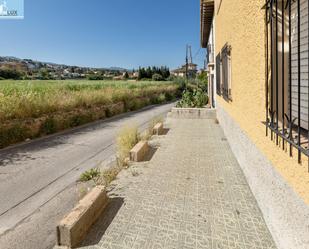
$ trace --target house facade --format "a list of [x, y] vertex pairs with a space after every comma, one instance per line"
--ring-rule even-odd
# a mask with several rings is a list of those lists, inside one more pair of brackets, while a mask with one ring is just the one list
[[197, 64], [192, 63], [188, 63], [188, 65], [182, 65], [181, 67], [171, 71], [171, 75], [175, 76], [176, 77], [186, 77], [188, 75], [189, 78], [195, 78], [196, 75], [198, 71], [197, 68]]
[[263, 213], [265, 220], [279, 248], [309, 248], [309, 165], [308, 161], [309, 151], [309, 130], [308, 126], [309, 106], [309, 82], [308, 78], [309, 64], [309, 53], [308, 49], [309, 39], [308, 21], [309, 16], [308, 0], [249, 0], [245, 1], [235, 0], [201, 0], [201, 46], [208, 51], [208, 56], [213, 58], [208, 59], [209, 85], [209, 95], [212, 105], [217, 111], [217, 117], [246, 176], [249, 184]]

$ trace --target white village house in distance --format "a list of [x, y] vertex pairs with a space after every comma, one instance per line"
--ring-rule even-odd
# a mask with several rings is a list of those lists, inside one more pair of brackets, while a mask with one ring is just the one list
[[[186, 65], [182, 65], [181, 67], [176, 69], [172, 71], [171, 70], [171, 75], [178, 77], [186, 77], [186, 67], [187, 67]], [[194, 78], [197, 73], [198, 69], [197, 71], [197, 65], [193, 63], [189, 63], [188, 66], [188, 77], [190, 78]]]
[[186, 64], [181, 66], [181, 67], [171, 71], [171, 75], [178, 77], [184, 77], [195, 78], [196, 75], [198, 71], [197, 68], [197, 64], [194, 64], [193, 62], [191, 46], [189, 45], [187, 45], [186, 50]]

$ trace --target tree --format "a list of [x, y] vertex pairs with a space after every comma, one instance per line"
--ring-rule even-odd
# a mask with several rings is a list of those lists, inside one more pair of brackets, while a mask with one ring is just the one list
[[162, 75], [158, 74], [154, 74], [152, 77], [152, 80], [155, 81], [162, 81], [163, 79]]
[[128, 72], [125, 72], [124, 77], [124, 79], [128, 79], [129, 77], [129, 76]]
[[23, 74], [23, 73], [15, 69], [4, 68], [0, 68], [0, 78], [7, 79], [12, 79], [17, 80], [22, 78]]
[[46, 80], [50, 79], [48, 70], [46, 68], [42, 68], [39, 73], [39, 75], [40, 79], [45, 80]]
[[169, 78], [170, 74], [169, 68], [165, 66], [158, 67], [154, 66], [150, 67], [148, 67], [146, 68], [140, 67], [138, 71], [139, 73], [138, 80], [145, 79], [152, 79], [154, 74], [160, 75], [162, 78], [162, 80], [165, 80]]

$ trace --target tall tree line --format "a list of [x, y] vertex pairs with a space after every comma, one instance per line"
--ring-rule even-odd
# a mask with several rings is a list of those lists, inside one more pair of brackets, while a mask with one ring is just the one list
[[158, 67], [152, 66], [154, 67], [150, 67], [144, 68], [145, 67], [140, 67], [138, 71], [138, 78], [139, 80], [144, 79], [152, 79], [152, 78], [155, 74], [160, 75], [161, 75], [164, 80], [165, 80], [170, 76], [170, 72], [169, 68], [165, 66]]

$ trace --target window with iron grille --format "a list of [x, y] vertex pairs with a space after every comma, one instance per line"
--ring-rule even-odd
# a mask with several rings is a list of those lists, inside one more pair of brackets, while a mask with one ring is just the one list
[[218, 95], [221, 96], [221, 54], [219, 53], [216, 57], [216, 90]]
[[222, 73], [221, 71], [222, 81], [222, 90], [223, 96], [227, 101], [232, 100], [232, 88], [231, 83], [232, 85], [231, 78], [231, 46], [227, 44], [223, 47], [223, 48], [221, 52], [221, 67]]
[[266, 3], [266, 90], [266, 121], [267, 125], [266, 134], [270, 129], [271, 138], [276, 140], [278, 146], [281, 139], [283, 150], [288, 144], [291, 157], [294, 146], [298, 151], [298, 159], [301, 163], [301, 154], [309, 155], [309, 130], [308, 126], [309, 108], [309, 51], [308, 47], [309, 41], [309, 15], [308, 0], [267, 0]]

